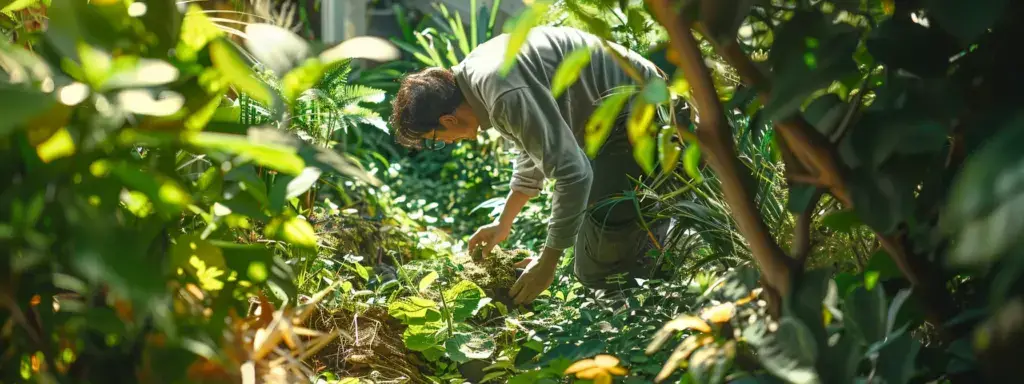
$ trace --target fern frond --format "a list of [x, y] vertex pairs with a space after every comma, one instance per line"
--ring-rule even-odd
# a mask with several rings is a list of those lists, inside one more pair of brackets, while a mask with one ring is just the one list
[[356, 105], [349, 105], [344, 108], [342, 112], [346, 119], [350, 120], [351, 122], [367, 124], [375, 127], [385, 132], [388, 132], [386, 122], [384, 121], [379, 113], [370, 109]]
[[347, 85], [337, 89], [332, 93], [332, 97], [338, 106], [347, 106], [352, 104], [365, 103], [369, 103], [376, 104], [384, 101], [387, 92], [382, 90], [361, 85]]
[[352, 70], [351, 59], [343, 59], [331, 64], [325, 72], [321, 79], [315, 87], [316, 88], [328, 93], [332, 93], [337, 89], [348, 83], [348, 77]]

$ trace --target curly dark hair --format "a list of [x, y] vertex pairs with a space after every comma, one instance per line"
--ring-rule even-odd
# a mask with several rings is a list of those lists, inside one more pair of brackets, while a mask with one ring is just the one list
[[424, 134], [438, 127], [440, 116], [452, 113], [463, 101], [463, 96], [451, 70], [443, 68], [433, 67], [407, 75], [402, 81], [392, 104], [393, 111], [389, 122], [391, 126], [397, 143], [408, 148], [421, 149]]

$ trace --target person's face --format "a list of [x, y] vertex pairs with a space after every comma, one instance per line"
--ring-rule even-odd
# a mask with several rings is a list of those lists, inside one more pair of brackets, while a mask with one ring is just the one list
[[431, 148], [439, 149], [449, 144], [464, 140], [475, 140], [479, 127], [479, 121], [468, 105], [464, 104], [459, 107], [451, 114], [442, 115], [439, 120], [440, 125], [437, 129], [428, 132], [424, 137], [428, 149]]

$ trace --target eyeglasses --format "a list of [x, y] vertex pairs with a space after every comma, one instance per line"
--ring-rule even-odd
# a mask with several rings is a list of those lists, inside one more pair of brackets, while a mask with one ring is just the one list
[[437, 140], [436, 133], [437, 133], [436, 128], [433, 132], [433, 137], [429, 139], [424, 138], [423, 145], [424, 148], [430, 150], [439, 150], [444, 148], [446, 143], [442, 141]]

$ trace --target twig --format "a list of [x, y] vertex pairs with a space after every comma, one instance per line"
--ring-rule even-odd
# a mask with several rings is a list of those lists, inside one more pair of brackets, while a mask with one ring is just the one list
[[[697, 136], [707, 155], [708, 163], [719, 177], [727, 203], [733, 210], [733, 215], [739, 229], [749, 243], [754, 257], [761, 268], [767, 285], [786, 296], [791, 290], [792, 260], [787, 257], [772, 237], [768, 228], [758, 213], [753, 197], [743, 181], [744, 170], [736, 154], [730, 127], [725, 119], [725, 115], [708, 68], [704, 64], [702, 55], [692, 34], [690, 23], [677, 12], [673, 11], [673, 3], [668, 0], [646, 0], [656, 19], [666, 28], [671, 38], [670, 43], [679, 55], [681, 67], [692, 89], [698, 115], [696, 121], [698, 128]], [[683, 128], [676, 126], [677, 131]]]
[[860, 109], [860, 105], [868, 88], [870, 76], [866, 76], [858, 89], [857, 93], [849, 103], [845, 115], [829, 139], [833, 143], [839, 142], [850, 128], [853, 117]]

